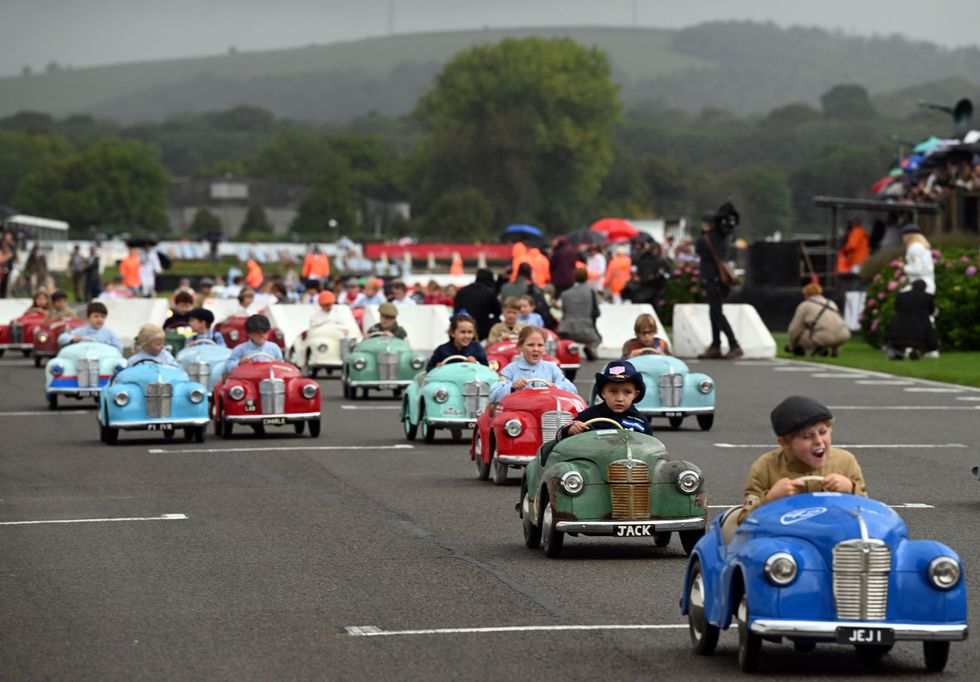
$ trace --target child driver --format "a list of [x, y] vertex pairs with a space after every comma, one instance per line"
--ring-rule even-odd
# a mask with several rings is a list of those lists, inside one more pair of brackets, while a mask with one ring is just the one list
[[645, 387], [642, 377], [626, 359], [609, 362], [602, 373], [595, 374], [596, 392], [605, 402], [594, 405], [579, 413], [576, 420], [561, 428], [555, 438], [559, 440], [571, 435], [577, 435], [590, 428], [583, 423], [589, 420], [602, 417], [618, 422], [624, 429], [640, 432], [650, 435], [652, 431], [650, 424], [646, 417], [635, 408], [634, 403], [642, 399], [645, 392]]

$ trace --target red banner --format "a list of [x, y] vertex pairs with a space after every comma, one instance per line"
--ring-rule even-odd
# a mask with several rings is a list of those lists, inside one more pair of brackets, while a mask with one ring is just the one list
[[456, 252], [465, 260], [476, 260], [482, 252], [488, 261], [510, 261], [512, 245], [506, 244], [465, 244], [443, 243], [429, 243], [402, 245], [383, 243], [369, 243], [364, 246], [364, 256], [373, 260], [385, 253], [390, 260], [402, 259], [405, 252], [409, 253], [414, 260], [426, 260], [431, 253], [438, 261], [449, 261]]

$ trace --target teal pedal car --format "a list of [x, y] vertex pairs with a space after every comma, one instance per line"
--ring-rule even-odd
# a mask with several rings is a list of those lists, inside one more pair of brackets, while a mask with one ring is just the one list
[[602, 417], [585, 422], [591, 430], [543, 445], [535, 459], [525, 468], [518, 510], [522, 520], [525, 545], [533, 550], [542, 545], [547, 556], [553, 558], [560, 556], [566, 535], [605, 536], [635, 539], [648, 538], [658, 547], [668, 546], [673, 532], [677, 532], [685, 553], [690, 554], [705, 532], [707, 507], [702, 471], [691, 462], [670, 459], [661, 440], [645, 434], [625, 430], [615, 421]]
[[455, 355], [445, 359], [445, 364], [430, 371], [418, 373], [404, 393], [400, 414], [407, 440], [415, 440], [419, 429], [426, 443], [433, 443], [437, 429], [450, 429], [455, 440], [461, 440], [463, 430], [475, 429], [478, 418], [487, 407], [491, 388], [499, 381], [499, 375], [495, 371], [484, 365], [467, 361], [464, 356]]
[[218, 345], [209, 340], [201, 340], [179, 352], [175, 359], [191, 380], [206, 386], [210, 391], [221, 378], [223, 368], [232, 351], [227, 347]]
[[107, 384], [114, 372], [125, 367], [127, 362], [119, 351], [111, 345], [84, 339], [80, 342], [64, 346], [57, 355], [45, 364], [45, 395], [50, 409], [57, 409], [59, 398], [68, 397], [79, 399], [91, 396], [97, 403], [102, 386]]
[[394, 398], [398, 398], [404, 389], [410, 385], [418, 372], [425, 366], [427, 358], [423, 353], [413, 351], [407, 341], [375, 331], [353, 348], [344, 360], [341, 379], [344, 398], [357, 399], [358, 388], [366, 399], [370, 390], [391, 390]]
[[[647, 389], [643, 400], [635, 405], [640, 412], [649, 418], [666, 418], [671, 429], [679, 429], [686, 417], [694, 416], [701, 430], [708, 431], [713, 426], [715, 409], [715, 384], [711, 377], [702, 373], [690, 371], [686, 363], [676, 357], [649, 352], [628, 359], [642, 376]], [[593, 392], [592, 404], [600, 400]]]
[[161, 431], [167, 439], [173, 438], [177, 429], [183, 429], [186, 439], [204, 442], [209, 416], [206, 386], [191, 380], [184, 370], [145, 359], [116, 373], [100, 393], [99, 425], [101, 441], [110, 444], [117, 444], [120, 430]]

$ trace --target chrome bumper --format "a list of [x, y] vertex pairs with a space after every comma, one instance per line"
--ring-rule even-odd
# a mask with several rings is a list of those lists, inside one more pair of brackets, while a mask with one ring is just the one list
[[180, 419], [166, 419], [137, 421], [115, 422], [110, 421], [108, 427], [123, 430], [165, 430], [156, 428], [161, 425], [166, 425], [171, 426], [176, 429], [191, 426], [203, 426], [208, 424], [210, 420], [207, 416], [202, 418]]
[[436, 428], [463, 429], [471, 429], [476, 428], [477, 418], [463, 417], [454, 418], [452, 417], [442, 417], [440, 418], [425, 418], [426, 425]]
[[844, 620], [822, 621], [813, 621], [770, 619], [756, 619], [749, 624], [752, 631], [761, 636], [778, 636], [835, 640], [837, 629], [841, 627], [854, 628], [870, 628], [891, 630], [896, 640], [931, 641], [964, 641], [968, 635], [968, 626], [964, 624], [934, 624], [894, 623], [882, 621], [848, 621]]
[[8, 343], [4, 344], [0, 344], [0, 350], [25, 350], [34, 348], [33, 343]]
[[683, 416], [714, 413], [715, 407], [696, 407], [692, 408], [670, 407], [659, 407], [657, 408], [637, 408], [641, 413], [647, 416], [667, 416], [668, 412], [670, 415]]
[[525, 466], [534, 461], [536, 455], [509, 455], [497, 454], [493, 458], [500, 463], [510, 466]]
[[101, 391], [101, 387], [50, 387], [46, 389], [46, 393], [51, 394], [62, 394], [73, 395], [81, 397], [88, 396], [98, 396]]
[[579, 369], [582, 365], [579, 363], [560, 363], [559, 368], [563, 370], [568, 369]]
[[642, 520], [633, 519], [617, 521], [558, 521], [555, 526], [558, 531], [574, 533], [576, 532], [591, 535], [614, 535], [616, 528], [624, 526], [638, 527], [643, 526], [654, 526], [653, 532], [700, 530], [706, 528], [706, 519], [702, 517], [687, 518], [656, 520], [658, 519]]
[[271, 414], [243, 415], [225, 415], [224, 419], [229, 422], [240, 423], [261, 422], [265, 419], [284, 419], [288, 422], [308, 421], [320, 418], [320, 412], [315, 413]]

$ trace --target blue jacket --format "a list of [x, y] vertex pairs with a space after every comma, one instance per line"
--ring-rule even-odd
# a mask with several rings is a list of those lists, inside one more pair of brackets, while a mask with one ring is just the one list
[[519, 379], [544, 379], [554, 384], [559, 389], [573, 393], [578, 393], [575, 385], [567, 379], [561, 369], [554, 362], [542, 360], [535, 364], [531, 364], [521, 355], [517, 355], [500, 373], [503, 381], [495, 385], [491, 391], [489, 399], [491, 403], [497, 403], [513, 391], [513, 382]]
[[221, 333], [213, 330], [202, 334], [196, 334], [188, 338], [185, 347], [198, 340], [213, 340], [217, 346], [226, 346], [226, 344]]
[[476, 341], [471, 341], [469, 345], [463, 349], [457, 349], [452, 340], [450, 340], [436, 348], [426, 367], [426, 371], [431, 371], [436, 365], [452, 355], [472, 356], [481, 364], [486, 365], [488, 364], [483, 347]]
[[158, 355], [153, 355], [143, 350], [138, 351], [128, 358], [128, 365], [131, 366], [142, 360], [151, 360], [157, 363], [175, 367], [179, 366], [171, 353], [164, 348]]
[[238, 366], [242, 358], [257, 353], [266, 353], [276, 360], [284, 360], [280, 347], [273, 342], [267, 341], [261, 346], [254, 344], [251, 340], [247, 340], [234, 348], [224, 366], [223, 372], [226, 374]]
[[[577, 413], [576, 421], [583, 422], [600, 417], [612, 419], [622, 425], [624, 429], [652, 435], [652, 430], [649, 420], [632, 405], [624, 413], [615, 413], [603, 402]], [[571, 426], [571, 422], [562, 427], [558, 432], [556, 438], [560, 440], [568, 436], [568, 431]], [[601, 424], [597, 428], [604, 428]]]
[[86, 326], [74, 329], [70, 329], [60, 334], [58, 338], [58, 346], [64, 346], [72, 343], [72, 338], [76, 336], [83, 337], [90, 337], [98, 342], [113, 346], [121, 353], [123, 349], [121, 343], [116, 335], [112, 330], [105, 326], [97, 329], [87, 324]]

